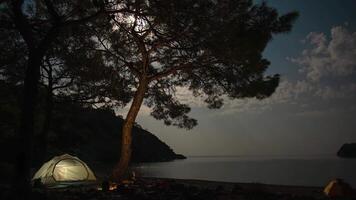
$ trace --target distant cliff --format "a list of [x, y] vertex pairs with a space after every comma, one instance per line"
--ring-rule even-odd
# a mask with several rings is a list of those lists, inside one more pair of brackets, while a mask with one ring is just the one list
[[356, 158], [356, 143], [347, 143], [343, 145], [342, 146], [337, 153], [337, 154], [339, 157], [348, 158]]

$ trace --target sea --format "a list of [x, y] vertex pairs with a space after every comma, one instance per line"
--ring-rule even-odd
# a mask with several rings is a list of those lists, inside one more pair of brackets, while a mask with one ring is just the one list
[[140, 176], [145, 177], [173, 178], [182, 179], [193, 179], [228, 182], [251, 183], [258, 183], [284, 185], [307, 186], [313, 186], [324, 187], [331, 179], [340, 178], [349, 183], [352, 187], [356, 188], [356, 159], [346, 159], [335, 156], [191, 156], [183, 160], [177, 160], [168, 162], [150, 163], [140, 163], [135, 165], [134, 169]]

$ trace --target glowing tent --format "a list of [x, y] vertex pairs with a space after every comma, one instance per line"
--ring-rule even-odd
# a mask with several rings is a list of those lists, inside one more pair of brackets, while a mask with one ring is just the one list
[[83, 161], [76, 157], [72, 156], [68, 154], [63, 155], [54, 157], [49, 161], [43, 164], [41, 168], [36, 172], [32, 180], [40, 180], [43, 184], [48, 185], [67, 182], [75, 182], [80, 181], [84, 182], [91, 181], [95, 181], [96, 177], [92, 171]]
[[326, 196], [334, 198], [335, 197], [348, 197], [352, 195], [353, 194], [353, 190], [350, 185], [344, 182], [343, 180], [339, 179], [335, 179], [331, 181], [330, 181], [324, 189], [324, 193]]

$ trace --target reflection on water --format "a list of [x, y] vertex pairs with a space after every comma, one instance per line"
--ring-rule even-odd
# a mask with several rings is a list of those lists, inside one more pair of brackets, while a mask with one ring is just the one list
[[306, 158], [296, 157], [290, 157], [286, 158], [278, 157], [256, 157], [189, 157], [185, 160], [177, 160], [172, 162], [152, 163], [145, 163], [136, 165], [135, 168], [142, 176], [149, 177], [158, 177], [188, 179], [196, 179], [220, 181], [235, 182], [254, 182], [271, 184], [294, 185], [317, 186], [324, 186], [330, 180], [334, 178], [341, 178], [348, 182], [354, 187], [356, 187], [356, 159], [343, 159], [335, 157], [310, 157]]

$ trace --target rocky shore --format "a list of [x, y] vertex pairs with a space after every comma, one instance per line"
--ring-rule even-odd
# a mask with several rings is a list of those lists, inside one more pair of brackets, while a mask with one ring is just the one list
[[341, 148], [338, 150], [337, 155], [338, 156], [342, 158], [356, 158], [356, 143], [345, 143], [347, 144], [343, 144]]
[[[76, 186], [68, 188], [52, 189], [37, 188], [33, 190], [32, 199], [47, 200], [78, 200], [82, 199], [89, 200], [131, 200], [171, 200], [250, 200], [315, 200], [330, 199], [323, 194], [323, 188], [319, 187], [286, 186], [278, 185], [270, 185], [255, 183], [234, 183], [194, 180], [172, 179], [154, 178], [140, 178], [133, 182], [128, 182], [124, 184], [117, 185], [112, 183], [104, 189], [101, 184], [88, 186]], [[13, 199], [10, 191], [5, 188], [0, 194], [1, 199]], [[342, 199], [356, 199], [355, 197], [341, 198]]]

